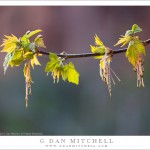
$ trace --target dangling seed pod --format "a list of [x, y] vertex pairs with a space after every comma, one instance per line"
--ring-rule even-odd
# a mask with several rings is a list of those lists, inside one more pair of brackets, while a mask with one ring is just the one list
[[142, 87], [140, 86], [144, 87], [144, 82], [143, 78], [144, 72], [144, 66], [143, 68], [144, 61], [142, 57], [140, 56], [139, 56], [136, 66], [135, 70], [137, 73], [137, 87]]

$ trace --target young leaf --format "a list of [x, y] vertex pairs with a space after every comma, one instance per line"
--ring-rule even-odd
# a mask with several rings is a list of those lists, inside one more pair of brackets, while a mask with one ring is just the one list
[[50, 73], [48, 72], [53, 72], [58, 66], [59, 68], [59, 63], [56, 61], [50, 61], [46, 64], [45, 71], [45, 72]]
[[27, 52], [23, 55], [24, 59], [32, 59], [34, 54], [33, 52], [28, 52], [30, 51]]
[[7, 39], [3, 39], [3, 45], [2, 43], [1, 47], [5, 47], [1, 50], [1, 52], [5, 52], [10, 53], [16, 49], [17, 48], [17, 44], [19, 41], [17, 37], [12, 34], [11, 36], [6, 36], [5, 34], [5, 38]]
[[36, 52], [35, 48], [36, 50], [35, 45], [35, 43], [33, 42], [28, 45], [29, 47], [28, 48], [28, 52], [30, 50], [35, 53]]
[[125, 34], [125, 36], [128, 36], [134, 33], [133, 32], [132, 30], [127, 30]]
[[42, 32], [42, 30], [38, 29], [39, 30], [31, 31], [27, 31], [26, 34], [25, 34], [20, 38], [22, 43], [23, 47], [26, 47], [29, 43], [30, 45], [30, 39], [29, 41], [30, 37], [31, 37], [40, 32]]
[[29, 31], [27, 35], [27, 37], [28, 39], [36, 34], [40, 32], [41, 32], [43, 31], [39, 29], [37, 30], [29, 32], [31, 31]]
[[141, 32], [143, 30], [136, 24], [133, 25], [131, 30], [127, 30], [124, 37], [123, 35], [121, 39], [120, 37], [119, 40], [114, 46], [116, 46], [120, 44], [122, 44], [121, 48], [122, 47], [126, 45], [126, 44], [133, 40], [134, 35], [132, 35], [138, 32]]
[[105, 47], [103, 43], [97, 35], [95, 35], [94, 39], [95, 37], [95, 44], [98, 46], [104, 46]]
[[3, 65], [4, 69], [4, 74], [5, 74], [7, 69], [9, 66], [10, 64], [11, 67], [16, 66], [20, 66], [24, 59], [22, 53], [22, 51], [16, 50], [17, 51], [10, 52], [6, 54]]
[[100, 53], [102, 55], [98, 56], [94, 56], [95, 59], [101, 59], [103, 56], [105, 52], [105, 48], [101, 47], [98, 47], [90, 45], [92, 53]]
[[135, 40], [130, 42], [126, 52], [126, 56], [131, 64], [135, 67], [137, 63], [139, 56], [143, 54], [145, 55], [145, 48], [143, 44], [140, 40]]
[[56, 79], [58, 84], [60, 77], [61, 76], [63, 77], [61, 78], [65, 81], [67, 79], [69, 80], [67, 81], [77, 84], [79, 83], [79, 74], [76, 70], [73, 64], [73, 63], [70, 62], [69, 64], [65, 64], [65, 66], [63, 63], [64, 59], [59, 58], [56, 54], [52, 53], [50, 53], [49, 58], [50, 56], [50, 60], [47, 64], [45, 70], [45, 72], [49, 73], [50, 72], [51, 72], [54, 80], [54, 84]]
[[49, 57], [51, 61], [58, 61], [59, 59], [59, 57], [54, 53], [50, 53]]
[[22, 42], [22, 48], [24, 52], [25, 53], [29, 52], [36, 53], [37, 52], [36, 49], [35, 43], [31, 42], [33, 43], [29, 43], [25, 44], [26, 43], [23, 44]]
[[12, 53], [7, 53], [5, 57], [3, 65], [4, 69], [4, 74], [5, 74], [8, 67], [9, 67], [9, 63], [13, 57], [14, 53], [15, 52], [10, 52]]
[[63, 78], [67, 78], [69, 82], [71, 82], [78, 85], [79, 83], [79, 74], [75, 68], [73, 63], [71, 62], [67, 65], [65, 65], [64, 72], [65, 70], [66, 77]]
[[125, 34], [125, 36], [128, 36], [142, 31], [142, 29], [136, 24], [133, 25], [131, 30], [127, 30]]
[[135, 23], [132, 27], [132, 31], [134, 34], [138, 32], [141, 32], [143, 30], [136, 24]]
[[95, 37], [95, 42], [96, 46], [94, 46], [90, 45], [91, 49], [91, 52], [94, 53], [99, 53], [102, 55], [100, 56], [96, 56], [93, 58], [98, 59], [100, 59], [104, 56], [101, 56], [105, 54], [106, 47], [97, 35], [95, 35], [94, 39]]
[[22, 51], [18, 50], [14, 51], [14, 52], [13, 56], [9, 62], [9, 64], [11, 67], [16, 66], [20, 66], [21, 64], [24, 60]]
[[126, 36], [121, 36], [123, 37], [119, 38], [119, 41], [113, 46], [116, 46], [122, 44], [121, 48], [122, 47], [124, 46], [132, 40], [132, 37], [127, 35], [124, 35]]
[[24, 47], [28, 44], [30, 43], [30, 41], [28, 37], [28, 35], [30, 32], [31, 31], [27, 31], [20, 39]]
[[50, 60], [47, 64], [45, 70], [45, 72], [50, 73], [48, 72], [53, 72], [56, 68], [60, 66], [60, 64], [59, 59], [57, 55], [53, 53], [49, 53], [51, 54], [49, 56]]
[[126, 52], [126, 56], [131, 64], [133, 65], [134, 69], [137, 73], [137, 87], [142, 87], [140, 86], [144, 87], [144, 79], [143, 81], [144, 69], [143, 65], [144, 59], [143, 61], [142, 55], [145, 55], [145, 48], [143, 44], [140, 40], [136, 39], [135, 40], [130, 42], [128, 48]]
[[59, 58], [56, 54], [52, 53], [51, 52], [49, 56], [50, 60], [47, 64], [45, 70], [46, 73], [47, 71], [47, 74], [51, 72], [54, 80], [54, 84], [55, 82], [56, 79], [58, 84], [60, 76], [62, 73], [61, 73], [63, 70], [63, 66], [62, 59]]
[[31, 65], [34, 70], [34, 65], [41, 65], [38, 59], [36, 54], [34, 54], [33, 58], [31, 60]]
[[42, 36], [43, 35], [38, 35], [35, 39], [34, 41], [37, 47], [41, 47], [46, 48], [45, 44], [44, 46], [44, 42]]

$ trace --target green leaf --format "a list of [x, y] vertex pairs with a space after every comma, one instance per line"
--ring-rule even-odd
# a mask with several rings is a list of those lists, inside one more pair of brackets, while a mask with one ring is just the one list
[[63, 73], [63, 69], [64, 67], [62, 62], [63, 60], [59, 58], [56, 54], [52, 53], [51, 52], [49, 56], [50, 60], [47, 64], [45, 68], [45, 72], [50, 73], [51, 71], [54, 80], [54, 84], [56, 79], [57, 79], [57, 84], [59, 81], [60, 75], [64, 74]]
[[11, 67], [16, 66], [20, 66], [21, 64], [24, 60], [23, 56], [22, 51], [18, 50], [14, 52], [13, 56], [9, 62], [9, 63]]
[[[119, 37], [119, 41], [113, 46], [116, 46], [120, 44], [122, 44], [121, 48], [122, 47], [125, 46], [125, 45], [131, 41], [132, 41], [135, 36], [132, 34], [138, 33], [136, 32], [140, 32], [143, 30], [136, 24], [135, 23], [132, 27], [132, 30], [127, 30], [124, 37], [123, 35], [120, 39]], [[131, 35], [133, 36], [130, 36]]]
[[132, 30], [127, 30], [125, 34], [125, 36], [128, 36], [134, 33], [133, 32]]
[[125, 36], [130, 36], [128, 35], [134, 34], [138, 32], [141, 32], [143, 30], [136, 24], [133, 25], [131, 30], [127, 30], [125, 34]]
[[64, 66], [63, 62], [64, 60], [60, 58], [55, 54], [54, 53], [50, 53], [49, 58], [50, 56], [50, 60], [47, 64], [45, 68], [45, 72], [49, 73], [51, 72], [55, 83], [56, 78], [57, 80], [57, 84], [59, 81], [60, 76], [62, 76], [62, 80], [63, 78], [64, 82], [67, 78], [69, 80], [67, 81], [77, 84], [79, 83], [79, 74], [76, 70], [73, 64], [73, 63], [70, 62], [69, 64], [65, 64]]
[[3, 39], [3, 45], [2, 43], [1, 47], [5, 47], [1, 50], [1, 52], [5, 52], [10, 53], [16, 49], [17, 48], [17, 44], [19, 41], [17, 37], [12, 34], [11, 36], [6, 36], [5, 34], [5, 38], [7, 39]]
[[25, 43], [22, 45], [24, 53], [30, 52], [34, 52], [35, 53], [36, 52], [35, 43], [29, 43], [25, 44]]
[[138, 50], [140, 54], [146, 55], [145, 47], [142, 42], [141, 40], [136, 40], [135, 43]]
[[30, 39], [29, 41], [28, 35], [30, 31], [28, 31], [21, 37], [21, 41], [25, 48], [25, 45], [30, 43]]
[[30, 43], [28, 48], [30, 49], [27, 49], [33, 51], [31, 52], [36, 52], [35, 47], [35, 43]]
[[40, 32], [42, 32], [42, 30], [38, 29], [39, 30], [32, 31], [27, 34], [27, 37], [28, 39], [36, 34]]
[[32, 59], [34, 54], [33, 52], [27, 52], [23, 55], [24, 59]]
[[9, 66], [10, 65], [12, 67], [16, 66], [20, 66], [21, 64], [24, 60], [23, 56], [22, 51], [17, 50], [10, 53], [7, 53], [5, 57], [3, 65], [4, 69], [4, 74], [5, 74], [7, 69]]
[[139, 58], [140, 55], [144, 54], [145, 56], [145, 48], [143, 44], [140, 40], [134, 40], [136, 41], [132, 41], [130, 42], [126, 52], [126, 56], [131, 64], [135, 67]]
[[119, 41], [113, 46], [116, 46], [122, 44], [121, 48], [122, 47], [126, 45], [126, 44], [130, 42], [133, 38], [134, 37], [128, 36], [121, 36], [123, 37], [119, 38]]
[[31, 60], [31, 65], [34, 70], [34, 65], [41, 65], [40, 62], [39, 62], [37, 57], [35, 53], [33, 57]]
[[5, 57], [3, 65], [4, 69], [4, 73], [5, 75], [7, 68], [8, 70], [9, 64], [9, 63], [13, 57], [13, 52], [11, 53], [7, 53]]
[[105, 48], [103, 47], [99, 47], [90, 45], [92, 53], [100, 53], [102, 55], [100, 56], [94, 56], [95, 59], [101, 59], [105, 53]]
[[53, 72], [56, 68], [60, 66], [61, 65], [57, 62], [59, 61], [49, 61], [46, 66], [45, 71], [45, 72], [50, 73], [48, 72]]
[[64, 76], [65, 80], [67, 78], [69, 82], [71, 82], [78, 85], [79, 83], [79, 74], [75, 68], [73, 63], [71, 62], [67, 65], [65, 65], [64, 71], [66, 72], [66, 76]]
[[132, 27], [132, 31], [134, 34], [138, 32], [141, 32], [143, 30], [136, 24], [135, 23]]
[[58, 57], [55, 53], [50, 53], [49, 56], [50, 60], [53, 61], [58, 61], [59, 58]]
[[29, 38], [40, 32], [42, 32], [42, 30], [38, 29], [39, 30], [31, 31], [32, 32], [28, 31], [27, 30], [26, 34], [24, 34], [21, 38], [22, 43], [24, 46], [25, 48], [25, 45], [30, 43], [30, 42]]
[[35, 39], [34, 41], [37, 47], [41, 47], [46, 48], [45, 44], [44, 46], [44, 42], [42, 36], [43, 35], [38, 35]]
[[29, 48], [31, 43], [26, 43], [22, 42], [22, 46], [24, 53], [28, 52], [29, 50]]
[[48, 72], [53, 72], [56, 68], [60, 66], [60, 63], [57, 55], [53, 53], [52, 54], [51, 52], [49, 56], [50, 60], [47, 64], [45, 70], [45, 72], [50, 73]]
[[98, 46], [104, 46], [104, 44], [103, 43], [97, 35], [95, 35], [94, 39], [95, 37], [95, 44]]
[[130, 42], [126, 52], [126, 57], [127, 57], [129, 62], [133, 65], [134, 71], [136, 72], [137, 76], [137, 87], [142, 87], [140, 86], [144, 87], [144, 78], [143, 80], [144, 71], [143, 62], [144, 62], [143, 58], [143, 54], [144, 56], [146, 52], [145, 51], [145, 47], [142, 42], [143, 41], [140, 41], [138, 37], [133, 37], [135, 38], [131, 41]]
[[68, 65], [64, 65], [62, 70], [61, 71], [61, 75], [63, 80], [66, 81], [67, 77], [67, 68], [66, 70], [67, 66]]
[[91, 49], [91, 52], [94, 53], [100, 53], [100, 56], [94, 56], [95, 59], [100, 59], [104, 56], [101, 55], [104, 55], [107, 48], [106, 47], [97, 35], [95, 35], [94, 39], [95, 37], [95, 42], [96, 46], [94, 46], [90, 45]]
[[[104, 53], [105, 55], [105, 48], [103, 47], [99, 47], [90, 45], [92, 53], [99, 53], [103, 55]], [[98, 55], [98, 57], [99, 57], [99, 56]]]

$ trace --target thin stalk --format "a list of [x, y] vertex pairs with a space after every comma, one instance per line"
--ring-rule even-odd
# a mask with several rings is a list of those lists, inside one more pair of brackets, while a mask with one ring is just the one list
[[[58, 54], [56, 53], [57, 56], [60, 57], [67, 59], [70, 58], [78, 58], [89, 57], [98, 56], [105, 55], [103, 53], [99, 54], [101, 53], [88, 53], [74, 54], [66, 54], [68, 53]], [[112, 50], [111, 48], [113, 55], [122, 53], [126, 52], [127, 48], [121, 48], [123, 49]], [[49, 52], [47, 52], [39, 50], [38, 53], [41, 54], [45, 55], [49, 55]], [[150, 39], [143, 41], [144, 46], [148, 46], [146, 45], [150, 44]]]

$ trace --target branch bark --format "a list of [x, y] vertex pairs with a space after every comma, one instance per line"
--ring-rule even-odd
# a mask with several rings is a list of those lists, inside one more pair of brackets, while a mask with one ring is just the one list
[[[58, 54], [56, 53], [57, 56], [60, 57], [68, 59], [69, 58], [77, 58], [90, 57], [103, 55], [105, 54], [95, 53], [88, 53], [74, 54], [68, 54], [66, 53], [62, 54]], [[122, 53], [126, 52], [127, 48], [123, 48], [123, 49], [112, 50], [114, 56], [115, 53], [116, 54]], [[146, 45], [150, 44], [150, 39], [143, 41], [144, 46], [148, 46]], [[38, 53], [45, 55], [49, 55], [49, 52], [47, 52], [39, 50]]]

